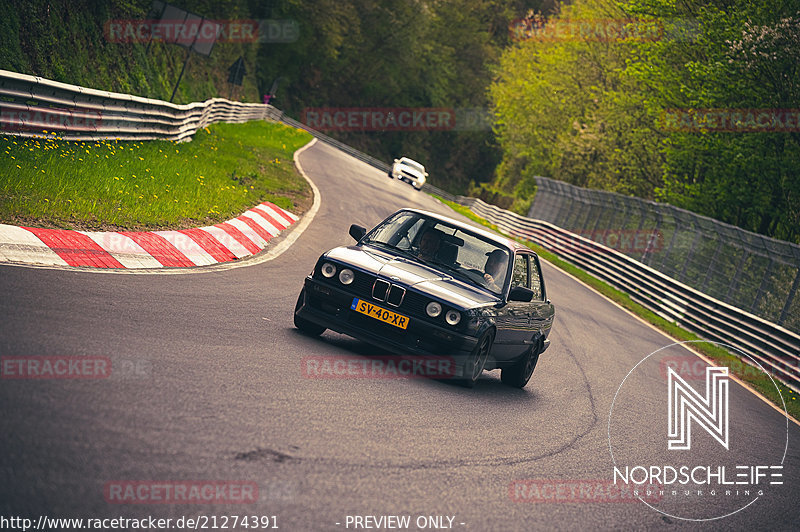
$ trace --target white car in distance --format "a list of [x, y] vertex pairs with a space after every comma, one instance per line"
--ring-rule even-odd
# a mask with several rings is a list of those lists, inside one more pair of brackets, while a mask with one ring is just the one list
[[399, 159], [394, 159], [394, 163], [391, 170], [388, 174], [390, 178], [395, 178], [407, 182], [413, 186], [416, 190], [420, 190], [425, 183], [428, 175], [423, 165], [407, 157], [403, 157]]

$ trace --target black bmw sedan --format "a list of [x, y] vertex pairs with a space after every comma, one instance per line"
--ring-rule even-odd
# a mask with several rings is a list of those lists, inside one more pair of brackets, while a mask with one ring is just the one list
[[401, 209], [368, 232], [363, 227], [351, 225], [350, 233], [357, 245], [334, 248], [321, 256], [305, 282], [295, 307], [294, 323], [303, 333], [318, 335], [328, 329], [354, 337], [396, 353], [424, 357], [450, 357], [454, 362], [453, 377], [466, 386], [473, 387], [484, 370], [500, 369], [502, 383], [521, 388], [527, 384], [540, 356], [549, 345], [548, 337], [554, 320], [554, 308], [547, 296], [538, 257], [533, 251], [513, 241], [463, 223], [425, 211]]

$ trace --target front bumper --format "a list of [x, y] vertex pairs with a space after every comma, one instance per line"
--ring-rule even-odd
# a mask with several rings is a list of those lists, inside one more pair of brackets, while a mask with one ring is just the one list
[[[354, 297], [363, 297], [307, 277], [304, 286], [305, 297], [296, 313], [299, 317], [332, 330], [364, 341], [391, 352], [402, 355], [452, 357], [455, 365], [455, 376], [460, 376], [465, 362], [477, 344], [477, 338], [472, 336], [447, 329], [406, 314], [410, 319], [407, 329], [403, 330], [358, 313], [349, 309]], [[378, 305], [389, 309], [385, 304], [378, 303]], [[402, 308], [396, 311], [403, 314]]]
[[427, 179], [420, 179], [414, 176], [406, 174], [399, 170], [395, 170], [394, 167], [391, 172], [391, 176], [401, 181], [404, 181], [410, 184], [416, 188], [421, 188], [425, 183]]

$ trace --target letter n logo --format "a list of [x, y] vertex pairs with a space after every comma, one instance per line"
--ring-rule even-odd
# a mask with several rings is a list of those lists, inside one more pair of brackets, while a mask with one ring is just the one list
[[729, 390], [728, 367], [706, 367], [706, 385], [705, 396], [702, 396], [683, 380], [672, 368], [668, 366], [668, 450], [691, 450], [691, 420], [695, 421], [728, 450], [729, 446], [729, 423], [728, 404]]

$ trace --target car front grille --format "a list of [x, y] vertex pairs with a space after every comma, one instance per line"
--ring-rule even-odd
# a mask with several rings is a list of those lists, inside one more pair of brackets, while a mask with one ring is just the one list
[[375, 300], [382, 301], [386, 300], [389, 291], [391, 287], [390, 283], [384, 280], [380, 279], [376, 279], [374, 282], [371, 293], [372, 296]]
[[385, 307], [401, 313], [410, 317], [421, 318], [429, 322], [442, 325], [444, 313], [435, 319], [428, 316], [425, 309], [428, 303], [432, 301], [430, 297], [396, 284], [392, 284], [390, 281], [362, 271], [354, 270], [354, 281], [348, 286], [342, 286], [335, 277], [331, 279], [319, 278], [325, 282], [343, 289], [361, 299], [374, 302]]

